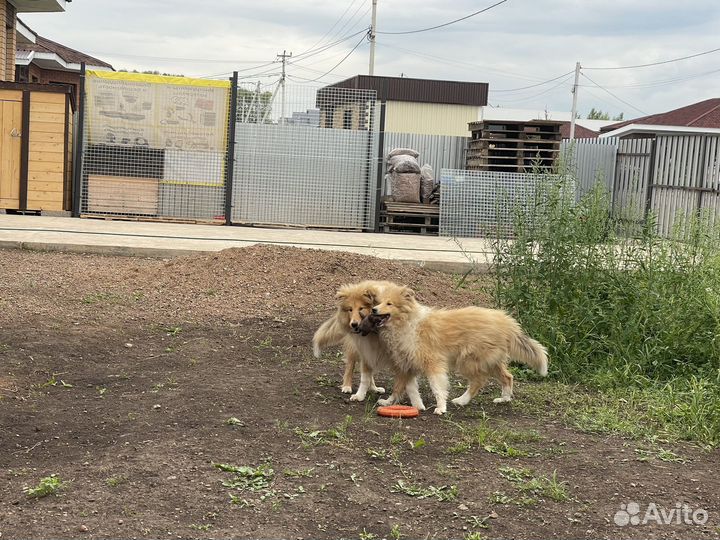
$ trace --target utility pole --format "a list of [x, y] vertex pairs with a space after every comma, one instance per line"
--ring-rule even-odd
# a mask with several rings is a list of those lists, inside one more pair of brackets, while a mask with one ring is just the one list
[[577, 112], [577, 100], [579, 80], [581, 66], [580, 62], [576, 62], [574, 83], [572, 91], [573, 97], [571, 116], [570, 129], [569, 139], [572, 140], [575, 138], [575, 128]]
[[369, 37], [370, 43], [369, 75], [374, 76], [375, 51], [376, 39], [377, 0], [372, 0], [372, 12], [371, 25]]
[[281, 59], [282, 63], [282, 70], [280, 82], [281, 96], [281, 114], [279, 123], [284, 124], [285, 122], [285, 90], [286, 68], [286, 63], [288, 58], [292, 57], [292, 53], [287, 54], [285, 49], [282, 54], [278, 54], [277, 57]]

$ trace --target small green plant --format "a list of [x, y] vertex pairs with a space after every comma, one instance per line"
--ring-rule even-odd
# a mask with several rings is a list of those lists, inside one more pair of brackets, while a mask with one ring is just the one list
[[378, 536], [378, 535], [369, 532], [368, 533], [364, 527], [363, 530], [359, 535], [360, 540], [374, 540], [379, 537]]
[[316, 382], [319, 386], [324, 387], [334, 387], [336, 383], [335, 382], [335, 381], [326, 374], [322, 374], [316, 378]]
[[273, 345], [273, 340], [271, 336], [269, 336], [258, 343], [255, 347], [257, 349], [268, 349], [272, 347]]
[[312, 477], [315, 469], [314, 467], [304, 469], [284, 469], [283, 474], [291, 478], [308, 477]]
[[116, 487], [127, 482], [127, 478], [123, 476], [116, 476], [114, 477], [108, 477], [105, 482], [108, 486], [112, 487]]
[[391, 435], [390, 443], [393, 445], [398, 445], [402, 444], [407, 440], [406, 436], [402, 433], [398, 432], [394, 432], [392, 436]]
[[485, 529], [489, 527], [487, 523], [488, 517], [481, 518], [475, 515], [467, 517], [466, 522], [473, 528], [481, 528]]
[[208, 531], [212, 528], [212, 524], [207, 523], [209, 524], [204, 524], [200, 525], [196, 524], [191, 524], [188, 526], [192, 529], [202, 531]]
[[394, 524], [391, 529], [390, 532], [390, 537], [394, 540], [399, 540], [403, 537], [402, 536], [399, 525], [398, 524]]
[[97, 386], [96, 389], [100, 397], [104, 397], [108, 390], [107, 387], [103, 386]]
[[449, 486], [445, 485], [437, 487], [433, 486], [424, 487], [410, 484], [406, 484], [403, 480], [398, 480], [395, 485], [391, 487], [391, 492], [395, 492], [402, 493], [409, 496], [421, 499], [429, 498], [433, 497], [442, 502], [447, 501], [451, 501], [457, 498], [458, 490], [455, 485]]
[[41, 498], [50, 495], [56, 495], [64, 486], [64, 484], [59, 476], [52, 474], [49, 476], [41, 478], [37, 486], [24, 488], [24, 491], [28, 497], [35, 498]]
[[304, 446], [310, 446], [332, 444], [344, 444], [347, 440], [347, 431], [352, 421], [352, 416], [346, 415], [342, 423], [326, 430], [309, 430], [301, 428], [295, 428], [294, 432], [301, 440]]
[[235, 417], [229, 417], [225, 422], [225, 424], [232, 426], [242, 426], [246, 425], [242, 421]]
[[464, 540], [486, 540], [487, 537], [476, 531], [474, 532], [470, 532], [468, 533], [464, 536]]
[[558, 480], [557, 471], [554, 471], [551, 477], [541, 475], [537, 476], [531, 469], [527, 468], [501, 467], [499, 470], [500, 475], [514, 484], [517, 489], [522, 492], [541, 497], [546, 497], [558, 502], [568, 501], [570, 497], [567, 492], [566, 483]]
[[234, 475], [231, 480], [223, 481], [222, 486], [241, 491], [258, 491], [269, 488], [274, 479], [274, 471], [269, 464], [263, 464], [256, 467], [244, 466], [237, 466], [218, 463], [214, 463], [213, 466], [218, 469], [225, 472], [229, 472]]
[[172, 337], [176, 337], [177, 336], [183, 331], [182, 327], [178, 326], [168, 326], [170, 327], [165, 327], [164, 330], [168, 336]]
[[384, 448], [367, 448], [366, 451], [367, 455], [372, 459], [377, 460], [386, 460], [389, 456], [389, 451]]
[[422, 437], [415, 441], [410, 441], [410, 446], [412, 450], [416, 450], [422, 448], [426, 446], [426, 442], [424, 438], [422, 438]]
[[44, 383], [38, 386], [41, 388], [50, 387], [50, 386], [54, 387], [58, 385], [64, 388], [73, 388], [72, 384], [68, 383], [61, 379], [56, 378], [65, 373], [53, 373], [49, 379]]

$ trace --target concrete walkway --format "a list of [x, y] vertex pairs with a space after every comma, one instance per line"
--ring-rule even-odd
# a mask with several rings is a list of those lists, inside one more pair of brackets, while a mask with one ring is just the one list
[[464, 272], [472, 268], [481, 271], [489, 264], [491, 248], [489, 242], [483, 239], [457, 239], [429, 236], [246, 227], [103, 220], [62, 217], [0, 215], [0, 248], [12, 248], [151, 257], [172, 257], [197, 252], [211, 252], [233, 247], [268, 244], [327, 250], [345, 251], [393, 260], [413, 262], [432, 269], [453, 272]]

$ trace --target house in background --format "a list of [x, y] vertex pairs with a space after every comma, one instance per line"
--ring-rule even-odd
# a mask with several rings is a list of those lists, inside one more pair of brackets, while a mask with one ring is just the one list
[[377, 102], [386, 102], [385, 124], [384, 128], [386, 132], [457, 136], [469, 137], [468, 123], [478, 119], [480, 108], [487, 104], [488, 84], [479, 82], [448, 81], [399, 77], [390, 77], [360, 75], [318, 89], [316, 106], [320, 109], [320, 126], [342, 129], [367, 129], [369, 110], [367, 100], [342, 89], [371, 90], [375, 92]]
[[65, 10], [66, 4], [71, 0], [35, 0], [0, 0], [0, 81], [15, 81], [16, 27], [18, 13], [61, 12]]
[[602, 128], [600, 137], [641, 138], [653, 138], [657, 135], [688, 134], [720, 134], [720, 98], [712, 98], [666, 112], [642, 117], [626, 121], [616, 122]]
[[106, 71], [114, 71], [113, 65], [55, 42], [39, 35], [18, 19], [17, 24], [17, 34], [15, 80], [19, 82], [30, 83], [71, 85], [74, 91], [74, 95], [79, 97], [78, 93], [80, 80], [81, 64], [85, 62], [87, 70]]

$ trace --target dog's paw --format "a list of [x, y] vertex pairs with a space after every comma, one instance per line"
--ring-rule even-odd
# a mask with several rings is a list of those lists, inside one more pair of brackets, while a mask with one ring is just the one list
[[378, 394], [384, 394], [385, 392], [385, 388], [383, 387], [377, 387], [377, 386], [373, 388], [370, 389], [374, 392]]
[[434, 414], [439, 415], [439, 416], [445, 414], [446, 412], [446, 408], [435, 407]]
[[344, 393], [352, 393], [352, 387], [350, 386], [341, 386], [341, 392]]
[[364, 401], [365, 397], [364, 395], [359, 395], [358, 393], [354, 393], [356, 394], [351, 395], [350, 400], [351, 401], [361, 402]]
[[314, 357], [319, 359], [320, 358], [322, 353], [321, 349], [319, 345], [314, 343], [313, 346], [313, 353]]
[[461, 398], [463, 397], [459, 397], [451, 400], [451, 402], [457, 406], [461, 406], [462, 407], [468, 404], [466, 402]]
[[379, 399], [376, 403], [380, 406], [389, 406], [394, 404], [395, 400], [391, 397], [390, 398], [384, 399]]
[[507, 403], [511, 401], [513, 399], [510, 397], [498, 397], [500, 398], [496, 398], [492, 401], [495, 403]]

